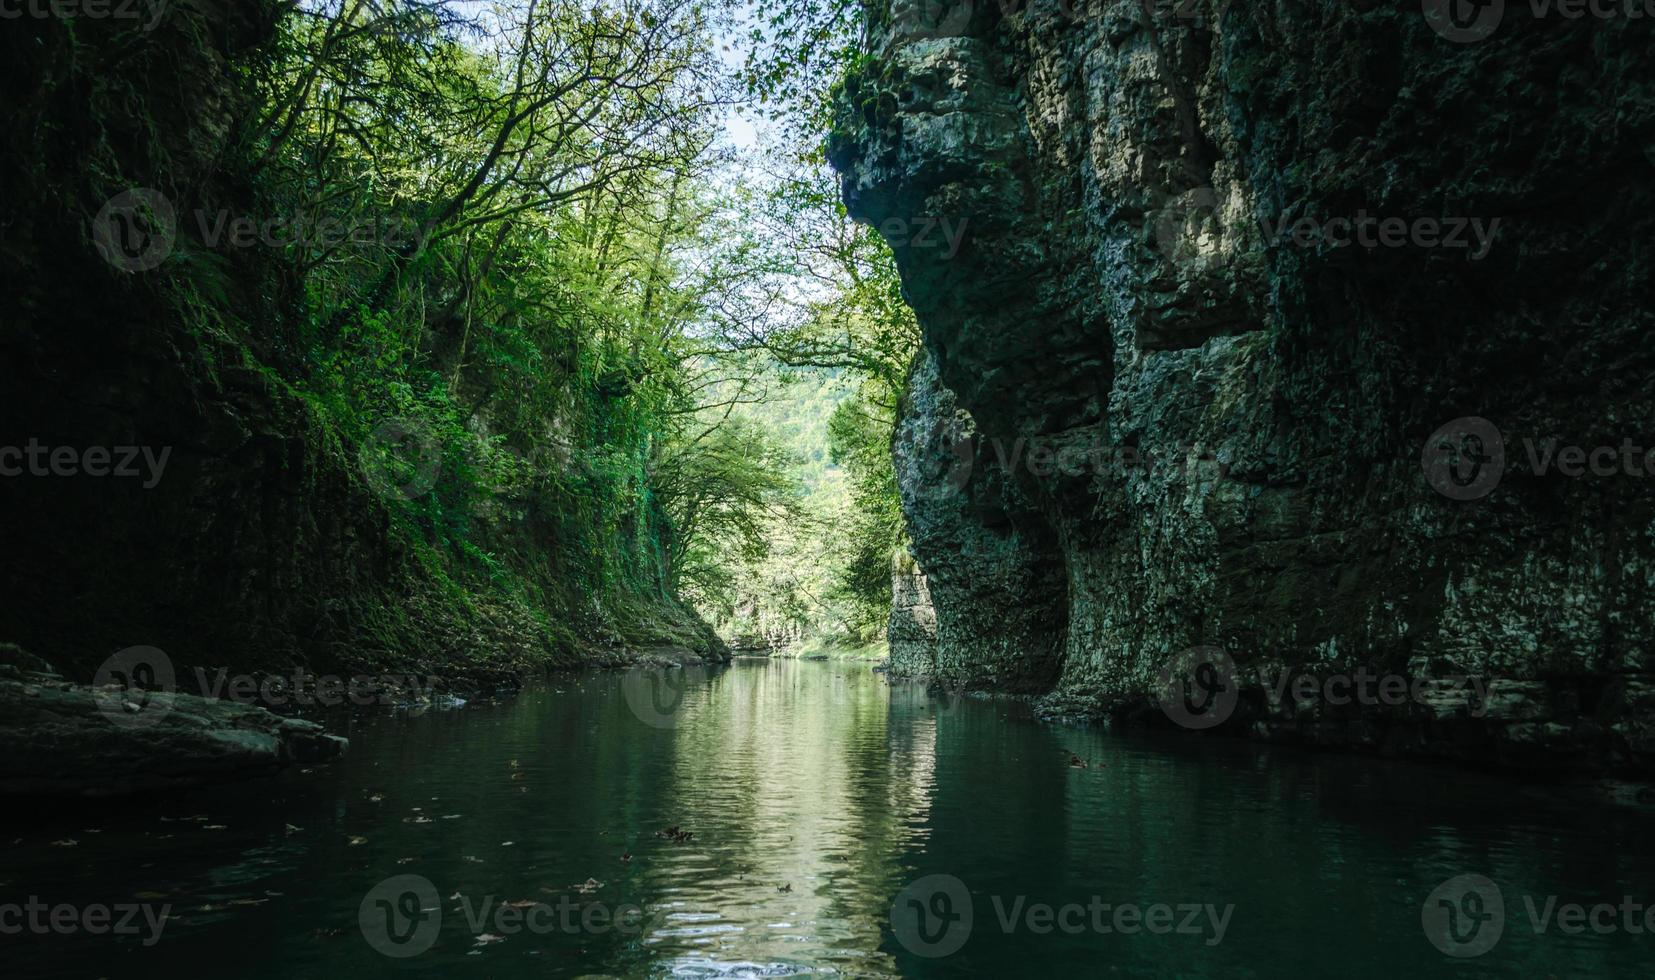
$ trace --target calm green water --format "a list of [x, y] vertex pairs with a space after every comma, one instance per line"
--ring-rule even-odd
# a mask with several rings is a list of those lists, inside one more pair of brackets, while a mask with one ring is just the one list
[[[499, 977], [560, 976], [1098, 976], [1148, 977], [1647, 976], [1655, 971], [1655, 936], [1644, 935], [1643, 902], [1655, 901], [1655, 850], [1649, 814], [1549, 789], [1443, 769], [1277, 750], [1194, 736], [1150, 740], [1035, 724], [1015, 704], [942, 701], [885, 681], [862, 664], [756, 662], [684, 673], [682, 691], [646, 673], [570, 675], [506, 701], [453, 710], [339, 717], [354, 744], [343, 764], [77, 816], [9, 813], [0, 852], [0, 903], [171, 905], [161, 937], [23, 933], [0, 936], [5, 976]], [[1467, 895], [1463, 882], [1440, 895], [1467, 952], [1502, 931], [1483, 955], [1453, 960], [1428, 940], [1420, 910], [1438, 884], [1465, 873], [1487, 875], [1498, 892]], [[1614, 933], [1535, 931], [1527, 901], [1541, 914], [1567, 903], [1637, 906], [1615, 912]], [[656, 835], [673, 824], [695, 835], [679, 843]]]

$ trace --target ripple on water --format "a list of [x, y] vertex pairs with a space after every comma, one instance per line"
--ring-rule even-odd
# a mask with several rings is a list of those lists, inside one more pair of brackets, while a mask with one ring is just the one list
[[[110, 810], [70, 849], [48, 846], [70, 832], [57, 827], [14, 830], [0, 892], [89, 902], [155, 895], [186, 912], [155, 948], [30, 938], [7, 950], [7, 975], [216, 975], [230, 962], [243, 977], [380, 975], [701, 977], [985, 975], [1266, 976], [1336, 972], [1345, 980], [1439, 973], [1445, 961], [1420, 934], [1420, 902], [1440, 881], [1464, 873], [1486, 874], [1507, 891], [1507, 936], [1494, 954], [1453, 965], [1465, 977], [1502, 975], [1518, 963], [1531, 975], [1634, 974], [1649, 961], [1628, 937], [1533, 935], [1522, 896], [1589, 902], [1628, 894], [1655, 901], [1655, 849], [1646, 816], [1490, 777], [1344, 756], [1314, 756], [1224, 739], [1127, 736], [1034, 724], [1016, 704], [937, 700], [850, 667], [765, 661], [694, 674], [670, 725], [646, 723], [626, 700], [619, 674], [582, 674], [495, 705], [478, 702], [451, 711], [350, 716], [351, 753], [337, 765]], [[370, 888], [402, 873], [425, 876], [442, 896], [644, 909], [643, 933], [508, 934], [489, 924], [486, 944], [451, 913], [430, 952], [392, 963], [365, 942], [357, 917]], [[1234, 905], [1222, 944], [1166, 936], [1062, 935], [999, 925], [1006, 908], [1091, 902]], [[889, 918], [893, 897], [912, 880], [931, 873], [959, 877], [977, 912], [969, 943], [949, 958], [916, 957], [895, 941]], [[695, 834], [681, 843], [657, 835], [671, 825]]]

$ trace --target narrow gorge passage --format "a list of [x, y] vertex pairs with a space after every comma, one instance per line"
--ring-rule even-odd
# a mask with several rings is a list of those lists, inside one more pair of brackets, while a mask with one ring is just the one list
[[7, 557], [0, 621], [0, 888], [0, 960], [7, 976], [344, 976], [1647, 976], [1655, 966], [1655, 456], [1650, 247], [1655, 244], [1655, 14], [1646, 1], [1316, 0], [500, 0], [0, 0], [0, 268], [0, 526]]

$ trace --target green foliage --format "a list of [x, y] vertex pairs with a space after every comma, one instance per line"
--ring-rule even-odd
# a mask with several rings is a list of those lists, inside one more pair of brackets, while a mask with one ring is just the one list
[[883, 17], [886, 4], [879, 0], [806, 0], [802, 3], [785, 0], [756, 0], [748, 13], [747, 56], [741, 76], [767, 115], [791, 126], [793, 137], [810, 146], [813, 162], [820, 162], [815, 143], [827, 132], [833, 94], [841, 79], [860, 65], [864, 58], [861, 42], [865, 23]]
[[675, 533], [671, 555], [672, 583], [694, 582], [703, 596], [726, 582], [732, 566], [761, 560], [770, 552], [766, 531], [772, 524], [797, 518], [794, 487], [785, 473], [791, 461], [788, 454], [762, 427], [741, 416], [729, 418], [668, 449], [652, 481], [665, 500]]
[[[593, 630], [621, 624], [642, 597], [666, 598], [683, 545], [674, 532], [675, 488], [654, 483], [649, 467], [694, 407], [686, 375], [695, 344], [688, 336], [715, 284], [690, 273], [709, 212], [705, 174], [720, 161], [712, 146], [725, 81], [712, 57], [708, 14], [694, 2], [647, 0], [597, 7], [565, 0], [483, 10], [421, 0], [376, 4], [336, 0], [287, 8], [273, 42], [240, 65], [256, 106], [235, 146], [265, 216], [279, 219], [277, 303], [291, 311], [275, 338], [248, 338], [248, 359], [271, 364], [354, 471], [359, 458], [384, 484], [412, 491], [381, 493], [394, 524], [432, 576], [482, 592], [515, 596], [532, 608], [583, 621]], [[417, 435], [385, 446], [384, 427]]]

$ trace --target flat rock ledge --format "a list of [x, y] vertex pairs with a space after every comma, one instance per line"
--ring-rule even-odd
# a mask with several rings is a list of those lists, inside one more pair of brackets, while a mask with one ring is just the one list
[[262, 708], [180, 693], [136, 692], [74, 684], [53, 673], [0, 664], [0, 796], [107, 798], [268, 775], [295, 763], [325, 762], [342, 756], [349, 740], [327, 734], [314, 722], [276, 715]]

